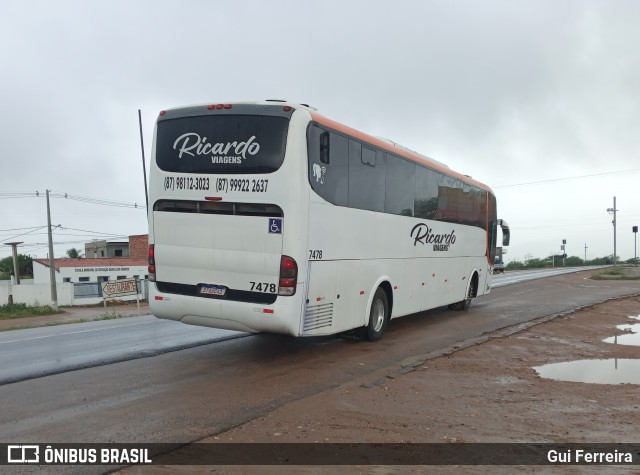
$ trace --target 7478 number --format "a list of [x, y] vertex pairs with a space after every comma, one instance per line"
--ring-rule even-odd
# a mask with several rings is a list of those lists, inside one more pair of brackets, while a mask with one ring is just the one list
[[268, 293], [276, 293], [277, 289], [276, 288], [276, 284], [272, 283], [254, 282], [250, 282], [251, 286], [251, 291], [263, 292]]

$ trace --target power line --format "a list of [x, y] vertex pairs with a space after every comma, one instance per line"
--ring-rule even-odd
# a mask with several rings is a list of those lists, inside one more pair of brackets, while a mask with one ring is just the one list
[[5, 242], [11, 240], [15, 239], [14, 238], [22, 236], [27, 235], [40, 229], [47, 227], [48, 226], [42, 226], [42, 227], [34, 229], [31, 231], [12, 236], [12, 237], [2, 240], [0, 242]]
[[41, 229], [41, 227], [26, 227], [24, 228], [20, 228], [4, 229], [0, 229], [0, 232], [17, 231], [29, 229], [38, 230], [36, 229]]
[[579, 179], [595, 177], [609, 176], [613, 176], [623, 174], [635, 173], [640, 172], [640, 169], [634, 169], [630, 170], [618, 171], [610, 172], [606, 172], [595, 174], [576, 176], [567, 177], [528, 182], [514, 184], [495, 186], [491, 187], [495, 189], [502, 188], [525, 186], [549, 183], [572, 180]]
[[[65, 193], [50, 193], [50, 197], [70, 200], [105, 206], [120, 207], [135, 209], [146, 210], [146, 206], [142, 204], [128, 202], [116, 201], [106, 199], [90, 197]], [[44, 194], [38, 191], [33, 192], [0, 192], [0, 199], [32, 198], [37, 198], [44, 197]]]
[[77, 195], [73, 195], [66, 193], [63, 194], [59, 193], [53, 193], [49, 196], [56, 198], [62, 198], [82, 202], [93, 204], [116, 207], [121, 207], [139, 209], [146, 210], [146, 206], [137, 203], [133, 203], [114, 201], [97, 198], [86, 197]]
[[19, 198], [24, 198], [31, 197], [35, 196], [33, 192], [0, 192], [0, 199]]
[[[52, 231], [55, 232], [55, 236], [72, 236], [83, 237], [89, 238], [81, 240], [57, 241], [53, 242], [55, 246], [62, 246], [78, 244], [86, 244], [90, 238], [91, 240], [102, 239], [125, 239], [129, 236], [126, 235], [79, 229], [66, 227], [62, 225], [52, 226]], [[10, 240], [16, 237], [27, 235], [33, 236], [46, 234], [48, 233], [37, 233], [35, 232], [47, 227], [47, 225], [42, 226], [23, 228], [14, 228], [1, 231], [31, 230], [27, 232], [5, 239]], [[48, 243], [36, 242], [26, 242], [20, 245], [20, 248], [31, 252], [48, 247]], [[85, 235], [81, 234], [61, 233], [60, 230], [64, 231], [68, 230], [89, 233]], [[0, 246], [0, 253], [5, 249]], [[0, 243], [5, 242], [4, 238]]]
[[107, 236], [119, 237], [123, 237], [123, 235], [101, 232], [86, 230], [64, 227], [65, 230], [69, 230], [83, 232], [97, 234]]

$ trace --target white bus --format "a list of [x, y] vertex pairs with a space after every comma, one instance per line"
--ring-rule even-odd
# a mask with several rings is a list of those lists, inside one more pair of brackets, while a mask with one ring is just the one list
[[314, 108], [282, 101], [263, 101], [183, 107], [160, 112], [155, 129], [150, 177], [149, 250], [150, 309], [155, 316], [197, 325], [248, 332], [268, 332], [302, 336], [330, 335], [355, 329], [371, 342], [382, 337], [390, 319], [442, 306], [466, 310], [472, 298], [489, 292], [499, 224], [503, 229], [503, 245], [508, 245], [509, 229], [496, 215], [496, 200], [490, 188], [433, 160], [384, 139], [378, 139], [321, 116]]

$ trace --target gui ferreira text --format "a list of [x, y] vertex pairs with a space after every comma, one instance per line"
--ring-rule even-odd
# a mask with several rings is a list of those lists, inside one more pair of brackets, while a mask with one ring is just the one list
[[547, 459], [549, 463], [568, 464], [616, 464], [633, 463], [633, 454], [629, 452], [623, 452], [616, 449], [609, 451], [594, 451], [582, 449], [557, 450], [553, 449], [547, 452]]

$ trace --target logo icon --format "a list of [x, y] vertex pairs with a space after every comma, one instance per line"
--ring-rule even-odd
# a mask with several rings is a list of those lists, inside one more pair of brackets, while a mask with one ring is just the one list
[[282, 219], [280, 218], [269, 218], [269, 225], [268, 232], [271, 234], [281, 234], [282, 232]]
[[326, 167], [318, 165], [319, 164], [313, 164], [312, 170], [314, 178], [317, 180], [315, 181], [321, 184], [324, 184], [324, 177], [326, 169]]
[[7, 458], [8, 463], [39, 463], [39, 445], [8, 445], [8, 449]]

